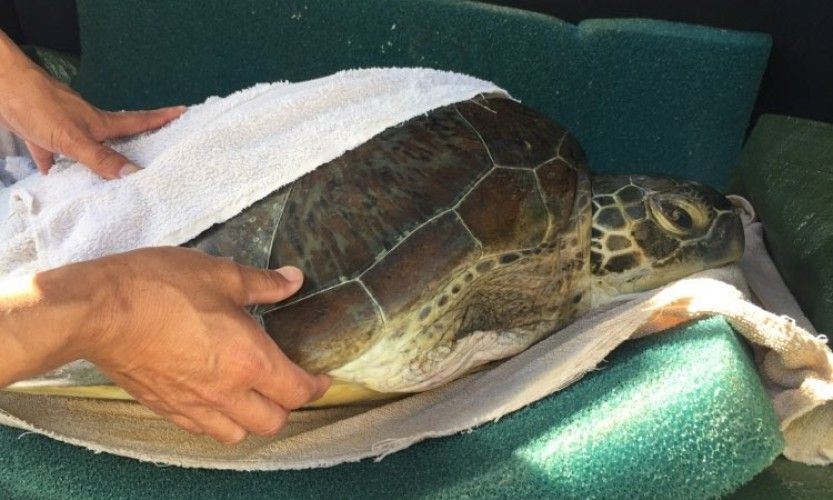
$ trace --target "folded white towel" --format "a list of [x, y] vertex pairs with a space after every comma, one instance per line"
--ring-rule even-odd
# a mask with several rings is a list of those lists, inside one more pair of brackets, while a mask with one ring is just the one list
[[[9, 186], [36, 172], [36, 168], [34, 163], [30, 157], [18, 156], [6, 156], [0, 160], [0, 185], [5, 186]], [[0, 155], [3, 150], [2, 143], [0, 140]]]
[[297, 83], [260, 84], [224, 98], [210, 98], [203, 104], [191, 107], [182, 117], [162, 129], [115, 144], [114, 148], [146, 169], [116, 182], [101, 180], [80, 164], [61, 160], [48, 176], [31, 176], [0, 192], [0, 217], [0, 277], [16, 275], [142, 247], [182, 244], [216, 223], [227, 220], [257, 200], [366, 141], [386, 129], [430, 110], [489, 92], [505, 92], [490, 83], [464, 75], [427, 69], [367, 69], [341, 72], [325, 78]]

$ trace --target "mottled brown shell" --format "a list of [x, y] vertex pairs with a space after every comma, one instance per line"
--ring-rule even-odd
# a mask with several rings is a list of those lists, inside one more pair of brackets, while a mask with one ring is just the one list
[[[525, 327], [537, 322], [550, 330], [573, 318], [584, 293], [575, 280], [560, 282], [561, 273], [584, 271], [589, 235], [589, 192], [583, 152], [565, 128], [514, 101], [497, 96], [481, 97], [441, 108], [390, 129], [265, 198], [226, 223], [213, 227], [190, 244], [211, 254], [231, 256], [238, 262], [260, 267], [299, 266], [307, 275], [303, 289], [289, 302], [254, 309], [267, 330], [290, 357], [312, 371], [330, 371], [356, 359], [384, 335], [392, 336], [421, 321], [436, 329], [435, 317], [453, 315], [444, 338], [450, 342], [476, 330]], [[512, 263], [535, 260], [536, 266], [501, 268]], [[543, 293], [565, 295], [555, 300], [535, 297]], [[576, 248], [569, 260], [563, 256], [565, 245]], [[542, 260], [542, 253], [554, 254], [554, 260]], [[395, 332], [382, 325], [399, 324]]]

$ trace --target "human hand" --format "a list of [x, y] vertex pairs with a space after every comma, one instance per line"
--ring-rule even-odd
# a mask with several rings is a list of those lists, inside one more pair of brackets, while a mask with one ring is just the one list
[[304, 281], [299, 269], [287, 267], [274, 271], [250, 268], [184, 248], [157, 248], [134, 251], [62, 268], [68, 279], [87, 281], [96, 291], [90, 292], [96, 308], [84, 333], [74, 338], [79, 356], [96, 364], [105, 374], [152, 410], [191, 432], [207, 434], [226, 443], [240, 442], [250, 432], [266, 436], [276, 434], [284, 424], [288, 413], [322, 396], [331, 382], [325, 375], [310, 375], [288, 359], [243, 307], [247, 305], [278, 302], [294, 294]]
[[4, 34], [0, 31], [0, 126], [9, 129], [24, 140], [40, 172], [46, 174], [52, 166], [54, 152], [62, 154], [82, 163], [101, 176], [108, 179], [118, 178], [140, 170], [130, 160], [103, 144], [104, 140], [136, 134], [160, 127], [181, 115], [185, 110], [185, 106], [171, 107], [148, 111], [124, 112], [109, 112], [100, 110], [92, 106], [68, 87], [54, 79], [28, 59]]

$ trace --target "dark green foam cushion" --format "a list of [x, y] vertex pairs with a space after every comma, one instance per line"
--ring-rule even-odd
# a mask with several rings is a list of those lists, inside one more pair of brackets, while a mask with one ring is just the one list
[[70, 83], [76, 76], [79, 63], [79, 59], [77, 55], [57, 51], [33, 45], [21, 46], [26, 55], [45, 70], [56, 79], [64, 83]]
[[768, 248], [785, 281], [816, 328], [823, 332], [833, 332], [833, 125], [776, 115], [763, 115], [756, 125], [744, 149], [741, 164], [734, 177], [734, 189], [747, 196], [755, 207], [764, 226]]
[[426, 441], [376, 462], [368, 460], [326, 469], [284, 472], [235, 473], [162, 467], [104, 454], [98, 455], [39, 436], [0, 428], [0, 492], [16, 498], [172, 498], [183, 499], [232, 498], [497, 498], [702, 498], [732, 491], [769, 465], [783, 447], [776, 417], [745, 348], [723, 319], [715, 317], [662, 335], [628, 343], [613, 353], [601, 367], [567, 389], [469, 433]]
[[469, 73], [496, 82], [522, 101], [565, 123], [577, 134], [597, 171], [663, 172], [700, 180], [720, 187], [724, 185], [729, 167], [736, 163], [770, 45], [769, 36], [645, 20], [588, 20], [577, 27], [548, 16], [471, 2], [436, 0], [315, 0], [284, 2], [269, 0], [170, 0], [78, 0], [83, 63], [73, 86], [94, 103], [114, 110], [198, 102], [211, 95], [223, 95], [258, 82], [286, 79], [294, 81], [323, 76], [345, 68], [376, 66], [426, 66]]
[[833, 499], [833, 466], [820, 467], [807, 465], [790, 461], [783, 457], [778, 457], [773, 464], [753, 480], [726, 498], [737, 500], [784, 499], [795, 500], [826, 500]]

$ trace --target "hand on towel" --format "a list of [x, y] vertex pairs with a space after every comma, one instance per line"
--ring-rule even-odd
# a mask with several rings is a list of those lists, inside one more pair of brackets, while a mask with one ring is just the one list
[[6, 35], [0, 32], [0, 126], [9, 129], [25, 141], [40, 172], [46, 174], [52, 166], [54, 153], [62, 154], [84, 164], [104, 178], [111, 179], [125, 176], [140, 170], [129, 159], [102, 144], [104, 140], [136, 134], [160, 127], [182, 114], [187, 109], [183, 106], [165, 108], [149, 111], [125, 112], [106, 112], [93, 107], [72, 90], [51, 77], [27, 58]]
[[331, 383], [326, 375], [311, 375], [289, 360], [243, 307], [248, 305], [279, 302], [296, 293], [304, 279], [299, 269], [288, 267], [275, 271], [254, 269], [184, 248], [151, 248], [115, 255], [39, 273], [24, 287], [6, 287], [0, 297], [0, 353], [5, 363], [0, 368], [0, 386], [84, 358], [94, 363], [109, 377], [150, 408], [188, 431], [207, 434], [226, 443], [240, 442], [250, 432], [266, 436], [276, 434], [285, 424], [288, 412], [321, 397]]

